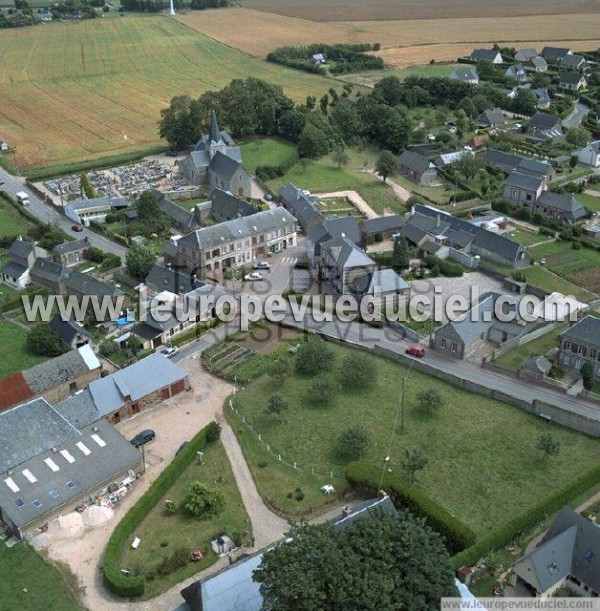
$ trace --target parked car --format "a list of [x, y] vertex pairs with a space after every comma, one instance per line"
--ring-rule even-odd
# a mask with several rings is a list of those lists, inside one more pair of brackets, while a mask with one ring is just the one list
[[167, 358], [171, 358], [176, 355], [179, 351], [178, 347], [169, 346], [167, 347], [161, 351], [161, 354], [165, 355]]
[[263, 275], [257, 272], [253, 272], [244, 276], [244, 280], [248, 282], [257, 281], [263, 280]]
[[83, 227], [80, 225], [74, 225], [70, 228], [74, 231], [77, 232], [81, 232], [83, 231]]
[[148, 443], [156, 438], [156, 433], [152, 430], [148, 429], [140, 432], [129, 442], [136, 447], [140, 447]]
[[423, 346], [419, 345], [411, 345], [405, 350], [406, 354], [409, 354], [416, 357], [420, 358], [424, 357], [425, 353], [425, 349]]
[[270, 270], [271, 267], [269, 263], [265, 261], [261, 261], [253, 265], [253, 269], [256, 270]]
[[273, 200], [273, 196], [271, 194], [267, 193], [268, 194], [265, 194], [263, 199], [268, 202], [272, 201]]

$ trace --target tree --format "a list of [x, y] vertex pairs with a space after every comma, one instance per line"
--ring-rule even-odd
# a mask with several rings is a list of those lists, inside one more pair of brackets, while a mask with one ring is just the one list
[[194, 101], [187, 95], [173, 97], [168, 108], [161, 110], [161, 118], [159, 122], [159, 135], [167, 141], [172, 150], [177, 152], [194, 143], [199, 139], [204, 128], [205, 124], [202, 118], [202, 106], [196, 101]]
[[168, 217], [160, 210], [155, 192], [151, 191], [145, 191], [140, 195], [136, 204], [136, 209], [138, 216], [138, 221], [144, 226], [145, 232], [149, 237], [153, 233], [160, 234], [164, 233], [170, 225]]
[[415, 484], [415, 476], [416, 472], [425, 468], [428, 463], [428, 459], [423, 455], [419, 449], [413, 449], [411, 450], [405, 450], [405, 456], [402, 462], [402, 467], [406, 472], [408, 474], [410, 483]]
[[512, 102], [512, 110], [516, 113], [529, 116], [535, 114], [537, 107], [537, 97], [529, 89], [518, 88], [515, 96]]
[[96, 193], [89, 181], [87, 174], [83, 171], [80, 175], [80, 188], [81, 194], [85, 196], [88, 199], [92, 199], [96, 197]]
[[136, 278], [142, 279], [145, 278], [156, 261], [156, 255], [148, 248], [142, 245], [132, 244], [127, 251], [126, 256], [126, 267], [129, 274]]
[[188, 493], [183, 505], [184, 509], [193, 517], [201, 519], [206, 519], [217, 515], [223, 511], [226, 501], [224, 494], [219, 488], [212, 486], [208, 486], [199, 482], [195, 482], [190, 485]]
[[27, 334], [26, 341], [26, 347], [29, 352], [36, 355], [52, 357], [59, 356], [64, 352], [60, 337], [51, 329], [49, 325], [44, 323], [37, 325]]
[[456, 161], [451, 164], [454, 169], [459, 173], [468, 181], [474, 178], [479, 170], [484, 168], [485, 164], [484, 158], [480, 155], [473, 155], [468, 153], [460, 156]]
[[594, 383], [594, 369], [591, 363], [586, 361], [583, 365], [580, 371], [584, 387], [588, 391], [593, 389]]
[[314, 125], [307, 122], [300, 136], [298, 150], [300, 156], [305, 158], [316, 159], [325, 155], [330, 151], [326, 135]]
[[337, 449], [339, 454], [346, 458], [358, 458], [364, 455], [369, 445], [369, 438], [365, 428], [359, 425], [355, 425], [350, 427], [339, 436]]
[[417, 392], [417, 401], [419, 409], [431, 416], [433, 412], [438, 410], [443, 407], [445, 402], [440, 392], [434, 388], [428, 388]]
[[479, 115], [479, 111], [472, 98], [467, 97], [462, 99], [459, 103], [458, 108], [463, 110], [466, 114], [466, 115], [472, 119], [474, 119]]
[[329, 376], [316, 376], [311, 382], [306, 393], [306, 401], [312, 405], [321, 407], [330, 405], [336, 395], [339, 391], [339, 386], [335, 380]]
[[372, 387], [376, 381], [377, 377], [377, 369], [372, 358], [367, 355], [357, 351], [353, 351], [343, 359], [339, 377], [340, 383], [344, 389], [357, 390], [366, 390]]
[[550, 79], [545, 73], [535, 72], [531, 77], [531, 89], [546, 88], [550, 83]]
[[320, 98], [319, 104], [321, 112], [325, 115], [328, 113], [329, 103], [329, 97], [327, 93]]
[[406, 269], [410, 266], [410, 253], [408, 243], [405, 237], [402, 235], [396, 238], [394, 242], [392, 258], [392, 267], [395, 271], [400, 272]]
[[295, 367], [298, 374], [305, 375], [318, 375], [327, 372], [332, 368], [334, 361], [334, 354], [323, 339], [317, 336], [311, 336], [307, 341], [302, 343], [297, 352], [295, 360]]
[[268, 413], [276, 417], [279, 421], [283, 421], [283, 415], [285, 411], [289, 408], [288, 402], [279, 394], [274, 394], [268, 397], [267, 408]]
[[347, 165], [349, 158], [343, 147], [337, 147], [333, 152], [331, 156], [338, 169], [341, 169], [341, 167]]
[[393, 75], [382, 79], [375, 84], [372, 95], [372, 97], [390, 106], [397, 106], [403, 99], [402, 85], [399, 79]]
[[292, 365], [290, 358], [285, 355], [281, 355], [272, 362], [269, 370], [269, 374], [278, 385], [281, 386], [286, 377], [290, 374]]
[[569, 143], [575, 147], [582, 148], [580, 147], [585, 147], [587, 143], [591, 140], [591, 133], [585, 128], [581, 126], [571, 127], [568, 131], [566, 138]]
[[388, 177], [388, 176], [392, 175], [397, 171], [398, 167], [398, 160], [396, 156], [389, 151], [383, 151], [380, 156], [376, 164], [375, 169], [377, 173], [382, 177], [385, 183]]
[[550, 433], [540, 434], [536, 440], [535, 446], [543, 455], [545, 460], [547, 460], [551, 457], [554, 457], [558, 455], [560, 451], [560, 442]]
[[253, 577], [260, 585], [264, 608], [269, 611], [336, 611], [340, 609], [347, 611], [427, 611], [439, 608], [440, 598], [457, 596], [453, 573], [447, 553], [438, 534], [408, 513], [402, 512], [396, 514], [372, 511], [339, 530], [329, 523], [316, 525], [298, 524], [293, 526], [285, 543], [275, 547], [263, 556], [259, 568], [254, 571]]

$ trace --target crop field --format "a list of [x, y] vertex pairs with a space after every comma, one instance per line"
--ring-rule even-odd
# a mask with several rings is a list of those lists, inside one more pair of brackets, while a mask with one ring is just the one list
[[[361, 21], [353, 21], [348, 14], [339, 15], [339, 20], [328, 21], [320, 15], [327, 12], [330, 4], [323, 3], [307, 18], [241, 8], [213, 11], [191, 12], [176, 18], [190, 27], [228, 45], [262, 57], [278, 46], [306, 44], [317, 42], [379, 42], [384, 50], [378, 54], [390, 65], [400, 67], [427, 63], [432, 59], [439, 61], [450, 61], [470, 51], [475, 46], [484, 46], [488, 43], [501, 42], [509, 45], [541, 47], [548, 43], [567, 45], [578, 50], [598, 47], [598, 16], [589, 4], [587, 14], [578, 14], [574, 8], [569, 15], [552, 14], [549, 9], [540, 9], [538, 16], [483, 18], [479, 12], [477, 17], [467, 18], [454, 13], [451, 18], [436, 11], [436, 19], [397, 18], [390, 21], [378, 13], [370, 3], [364, 3], [370, 14]], [[504, 15], [515, 15], [501, 5]], [[312, 3], [293, 3], [303, 8]], [[247, 7], [254, 7], [255, 3], [245, 3]], [[275, 8], [275, 2], [268, 3]], [[284, 0], [277, 6], [285, 4]]]
[[281, 85], [286, 93], [297, 100], [304, 100], [308, 94], [321, 95], [331, 86], [333, 81], [319, 76], [302, 73], [264, 62], [206, 37], [169, 18], [132, 16], [119, 19], [84, 21], [77, 23], [54, 23], [43, 26], [0, 31], [0, 137], [17, 147], [17, 165], [24, 169], [40, 166], [50, 166], [136, 152], [158, 144], [157, 125], [160, 109], [165, 107], [173, 95], [186, 94], [196, 97], [208, 90], [220, 89], [234, 79], [252, 75]]

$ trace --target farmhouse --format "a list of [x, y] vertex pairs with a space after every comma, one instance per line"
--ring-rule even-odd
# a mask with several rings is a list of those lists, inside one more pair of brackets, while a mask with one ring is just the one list
[[61, 514], [72, 511], [81, 501], [95, 496], [112, 482], [119, 482], [128, 476], [134, 478], [142, 469], [140, 453], [107, 422], [101, 421], [79, 428], [64, 418], [45, 399], [37, 399], [0, 413], [0, 446], [3, 450], [0, 460], [0, 518], [15, 536], [22, 538], [29, 532]]
[[559, 351], [559, 362], [565, 367], [574, 370], [580, 371], [585, 363], [590, 363], [592, 367], [593, 373], [596, 379], [600, 379], [600, 318], [594, 316], [588, 315], [573, 325], [566, 331], [562, 333]]
[[288, 184], [280, 188], [277, 194], [280, 202], [298, 221], [303, 231], [307, 232], [311, 226], [320, 225], [325, 221], [323, 215], [315, 209], [314, 204], [315, 199], [307, 195], [292, 183]]
[[450, 76], [450, 79], [472, 84], [479, 84], [479, 77], [476, 68], [472, 66], [461, 66], [453, 69]]
[[566, 56], [572, 54], [572, 50], [567, 48], [560, 48], [547, 46], [542, 49], [541, 55], [548, 61], [559, 61]]
[[600, 139], [595, 141], [591, 142], [585, 147], [577, 152], [577, 157], [579, 162], [585, 165], [591, 166], [592, 168], [596, 168], [600, 167]]
[[248, 265], [270, 253], [277, 252], [296, 244], [296, 219], [284, 209], [279, 207], [209, 227], [205, 227], [178, 239], [173, 239], [165, 244], [165, 261], [174, 265], [201, 272], [211, 272]]
[[488, 61], [494, 64], [501, 64], [503, 61], [502, 56], [500, 52], [494, 49], [476, 49], [470, 54], [469, 58], [474, 61]]
[[514, 204], [521, 205], [533, 205], [541, 194], [544, 188], [543, 179], [538, 176], [534, 176], [517, 172], [512, 172], [506, 179], [504, 183], [503, 194], [503, 198]]
[[584, 206], [571, 194], [562, 194], [549, 191], [544, 191], [532, 207], [532, 212], [537, 212], [548, 218], [554, 219], [563, 224], [573, 224], [585, 218], [588, 214]]
[[537, 112], [530, 119], [528, 127], [529, 139], [536, 141], [541, 141], [549, 139], [560, 138], [564, 135], [562, 131], [562, 122], [560, 118], [551, 114], [541, 112]]
[[563, 587], [573, 592], [576, 596], [597, 597], [600, 593], [600, 574], [597, 564], [600, 554], [600, 528], [595, 524], [569, 507], [563, 507], [537, 547], [517, 561], [513, 566], [511, 582], [514, 586], [522, 584], [537, 598], [546, 598], [554, 595], [558, 589]]
[[88, 236], [81, 239], [67, 242], [58, 245], [52, 250], [53, 258], [55, 262], [68, 267], [75, 266], [86, 261], [86, 257], [90, 247]]
[[93, 348], [93, 340], [91, 336], [82, 325], [75, 321], [62, 319], [60, 314], [56, 313], [49, 323], [50, 328], [58, 335], [64, 348], [70, 350], [75, 350], [83, 346], [88, 345]]
[[428, 159], [412, 151], [407, 149], [399, 156], [399, 172], [414, 182], [426, 186], [430, 186], [438, 182], [438, 175], [437, 170], [432, 162]]
[[124, 198], [119, 196], [104, 196], [91, 199], [77, 199], [69, 202], [64, 209], [65, 215], [74, 222], [82, 225], [89, 226], [90, 222], [103, 223], [107, 215], [116, 210], [128, 207], [128, 204]]
[[485, 111], [477, 118], [476, 123], [477, 127], [483, 128], [487, 128], [500, 126], [506, 124], [507, 122], [506, 116], [504, 114], [499, 108], [493, 108]]
[[560, 87], [572, 91], [577, 91], [580, 89], [587, 87], [587, 82], [585, 78], [581, 73], [572, 71], [561, 74], [559, 82]]
[[322, 260], [319, 272], [322, 279], [331, 284], [332, 288], [339, 294], [353, 294], [366, 292], [370, 284], [371, 277], [376, 269], [376, 264], [363, 251], [347, 238], [341, 236], [321, 244], [321, 256]]
[[0, 278], [3, 283], [18, 290], [25, 288], [30, 283], [30, 271], [38, 257], [47, 257], [47, 252], [40, 248], [32, 242], [24, 240], [19, 236], [13, 243], [9, 250], [9, 260], [0, 270]]

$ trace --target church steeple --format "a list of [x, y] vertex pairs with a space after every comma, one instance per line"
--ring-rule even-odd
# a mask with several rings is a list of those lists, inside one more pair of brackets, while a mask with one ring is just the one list
[[216, 114], [213, 110], [211, 120], [209, 137], [211, 142], [218, 143], [221, 139], [221, 135], [217, 120]]

